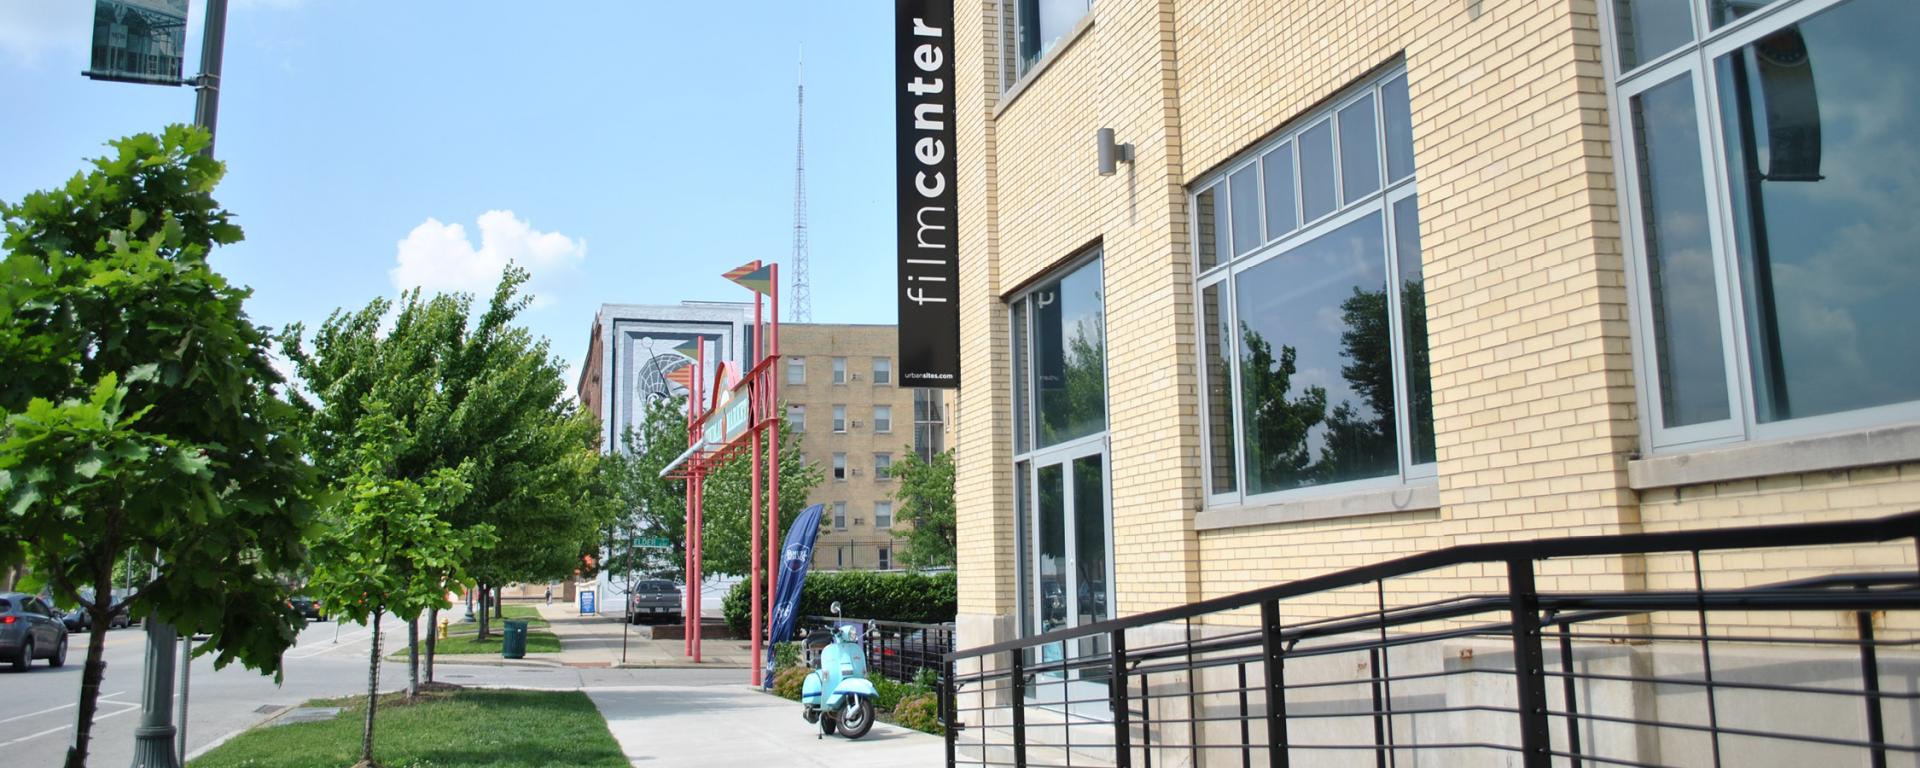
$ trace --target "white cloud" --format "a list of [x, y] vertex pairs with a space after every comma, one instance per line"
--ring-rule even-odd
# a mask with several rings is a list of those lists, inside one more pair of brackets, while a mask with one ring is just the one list
[[84, 54], [92, 34], [93, 3], [70, 0], [0, 0], [0, 50], [22, 65], [31, 67], [39, 65], [41, 56], [54, 52], [73, 53], [77, 67], [85, 67]]
[[419, 287], [429, 294], [440, 292], [468, 292], [480, 297], [490, 295], [505, 267], [512, 262], [531, 273], [527, 289], [536, 308], [552, 301], [548, 293], [577, 273], [586, 256], [586, 242], [557, 233], [539, 231], [507, 210], [492, 210], [477, 217], [480, 241], [476, 248], [461, 223], [447, 224], [430, 217], [397, 243], [397, 264], [389, 273], [394, 286], [403, 290]]

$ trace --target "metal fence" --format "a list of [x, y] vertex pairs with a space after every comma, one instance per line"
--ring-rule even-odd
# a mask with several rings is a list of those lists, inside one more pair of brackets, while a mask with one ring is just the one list
[[946, 658], [940, 700], [949, 766], [1525, 766], [1920, 766], [1920, 574], [1914, 570], [1920, 512], [1873, 520], [1594, 537], [1458, 546], [1187, 605], [951, 653]]
[[954, 651], [955, 632], [953, 623], [929, 624], [820, 616], [804, 616], [800, 621], [798, 637], [815, 630], [829, 630], [840, 624], [857, 624], [872, 633], [864, 642], [869, 672], [904, 682], [910, 681], [923, 670], [932, 670], [938, 675], [945, 655]]

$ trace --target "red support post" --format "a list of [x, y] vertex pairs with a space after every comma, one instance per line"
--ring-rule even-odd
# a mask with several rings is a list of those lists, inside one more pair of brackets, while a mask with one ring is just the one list
[[778, 364], [779, 352], [778, 338], [779, 322], [779, 265], [773, 264], [770, 271], [771, 282], [770, 301], [772, 314], [769, 337], [770, 355], [773, 359], [766, 372], [767, 389], [765, 402], [771, 419], [768, 430], [769, 458], [771, 478], [769, 483], [767, 568], [768, 574], [766, 593], [770, 611], [777, 598], [783, 536], [780, 527], [779, 486], [780, 480], [779, 440], [780, 428], [784, 416], [777, 397], [779, 379], [784, 375]]
[[757, 399], [760, 389], [758, 379], [764, 372], [759, 369], [761, 341], [762, 305], [760, 298], [756, 293], [754, 304], [754, 338], [750, 370], [757, 372], [750, 375], [747, 381], [751, 427], [748, 436], [752, 443], [750, 454], [750, 505], [749, 512], [750, 544], [748, 556], [751, 577], [750, 590], [750, 644], [752, 657], [749, 666], [750, 684], [757, 685], [761, 682], [760, 672], [762, 655], [762, 613], [761, 570], [758, 554], [761, 548], [761, 447], [759, 435], [761, 424], [757, 423], [765, 415]]

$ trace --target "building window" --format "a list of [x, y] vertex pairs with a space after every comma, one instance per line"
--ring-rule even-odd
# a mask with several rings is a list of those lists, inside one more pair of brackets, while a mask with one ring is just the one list
[[891, 480], [891, 453], [874, 453], [874, 474], [877, 481]]
[[847, 380], [846, 358], [842, 357], [834, 357], [832, 360], [832, 383], [838, 385], [845, 384]]
[[[1778, 438], [1920, 418], [1920, 334], [1911, 333], [1911, 307], [1920, 304], [1920, 273], [1914, 272], [1914, 209], [1920, 205], [1920, 63], [1892, 31], [1920, 25], [1920, 9], [1908, 0], [1851, 0], [1847, 2], [1681, 3], [1618, 0], [1610, 4], [1619, 154], [1634, 302], [1635, 349], [1652, 449], [1684, 449], [1705, 443]], [[1765, 5], [1771, 13], [1748, 24], [1731, 25]]]
[[[1112, 618], [1112, 519], [1108, 496], [1108, 474], [1104, 316], [1103, 255], [1097, 248], [1061, 272], [1012, 299], [1009, 311], [1015, 434], [1013, 504], [1018, 545], [1015, 567], [1021, 631], [1031, 633], [1089, 624]], [[1097, 638], [1071, 651], [1072, 655], [1104, 653], [1104, 639]]]
[[790, 427], [794, 432], [803, 433], [806, 431], [805, 419], [805, 405], [790, 405], [787, 409], [788, 422]]
[[891, 569], [891, 552], [890, 547], [886, 546], [878, 546], [877, 565], [877, 569], [883, 571]]
[[787, 383], [794, 385], [804, 385], [806, 376], [806, 361], [804, 357], [789, 357], [787, 361]]
[[834, 453], [832, 459], [832, 479], [839, 481], [843, 481], [847, 479], [848, 471], [846, 453]]
[[1092, 8], [1092, 0], [1002, 0], [1002, 18], [1006, 21], [1005, 30], [1012, 35], [1006, 42], [1013, 55], [1006, 63], [1007, 75], [1005, 85], [1010, 86], [1026, 76], [1071, 33]]
[[891, 359], [882, 357], [872, 359], [872, 383], [877, 385], [892, 384]]
[[833, 412], [832, 421], [832, 430], [837, 433], [842, 433], [846, 432], [846, 406], [842, 405], [832, 405]]
[[833, 504], [833, 527], [837, 530], [845, 530], [847, 526], [847, 519], [846, 515], [847, 503], [843, 501], [835, 501]]
[[892, 525], [892, 501], [877, 501], [874, 505], [874, 526], [879, 529], [889, 529]]
[[1394, 484], [1433, 475], [1435, 460], [1423, 285], [1405, 72], [1394, 71], [1355, 87], [1321, 110], [1307, 115], [1196, 186], [1192, 202], [1197, 221], [1195, 246], [1208, 489], [1213, 500], [1229, 502], [1349, 483]]
[[944, 439], [944, 416], [940, 390], [915, 389], [913, 393], [914, 401], [914, 450], [923, 462], [931, 462], [934, 455], [945, 450]]
[[874, 415], [873, 428], [876, 433], [889, 433], [891, 430], [891, 405], [879, 405], [874, 407]]

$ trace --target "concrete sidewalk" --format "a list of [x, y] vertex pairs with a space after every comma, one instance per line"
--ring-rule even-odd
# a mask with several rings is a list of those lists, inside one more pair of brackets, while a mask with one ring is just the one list
[[[538, 662], [576, 667], [690, 668], [748, 669], [752, 649], [747, 642], [731, 640], [707, 640], [702, 643], [702, 660], [697, 664], [684, 654], [683, 640], [646, 640], [623, 624], [619, 617], [580, 616], [576, 605], [557, 603], [553, 605], [534, 604], [541, 616], [551, 624], [551, 631], [560, 641], [562, 650], [558, 653], [529, 654], [528, 659]], [[623, 629], [627, 630], [624, 640], [624, 662], [623, 657]]]
[[609, 727], [632, 765], [758, 768], [808, 766], [824, 768], [891, 768], [895, 766], [936, 766], [944, 763], [944, 741], [938, 737], [878, 722], [866, 736], [853, 742], [836, 736], [816, 739], [819, 728], [802, 720], [799, 704], [741, 686], [655, 686], [591, 689], [586, 691], [608, 722]]

